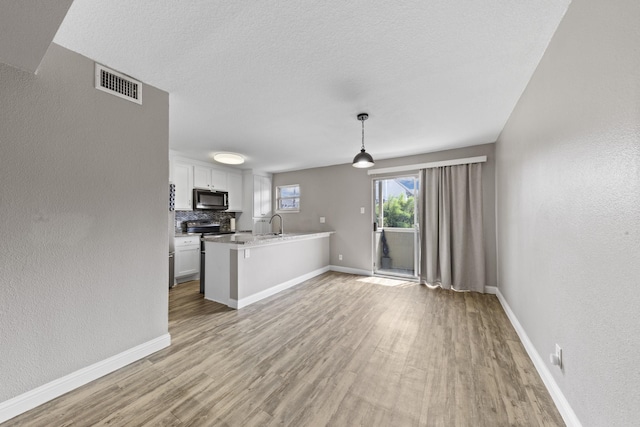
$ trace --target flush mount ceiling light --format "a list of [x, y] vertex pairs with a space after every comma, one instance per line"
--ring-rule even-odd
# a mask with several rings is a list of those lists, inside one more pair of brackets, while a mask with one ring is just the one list
[[244, 163], [245, 159], [242, 155], [236, 153], [224, 152], [219, 153], [215, 153], [213, 157], [214, 160], [221, 163], [235, 165]]
[[354, 157], [352, 165], [357, 168], [366, 168], [370, 167], [374, 165], [374, 160], [370, 154], [366, 153], [365, 149], [364, 140], [364, 121], [368, 119], [368, 114], [362, 113], [357, 115], [357, 119], [361, 121], [362, 125], [362, 144], [361, 151]]

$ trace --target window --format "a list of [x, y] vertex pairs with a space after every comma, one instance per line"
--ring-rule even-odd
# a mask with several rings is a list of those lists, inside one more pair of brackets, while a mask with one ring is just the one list
[[299, 212], [300, 208], [300, 186], [297, 184], [293, 185], [277, 186], [277, 211], [282, 212]]
[[403, 176], [401, 177], [395, 177], [378, 179], [374, 180], [375, 216], [378, 227], [385, 228], [414, 228], [417, 221], [415, 213], [416, 211], [416, 196], [418, 189], [419, 181], [417, 176]]

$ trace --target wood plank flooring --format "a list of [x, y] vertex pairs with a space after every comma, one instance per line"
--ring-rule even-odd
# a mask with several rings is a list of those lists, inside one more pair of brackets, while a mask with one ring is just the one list
[[198, 282], [183, 283], [170, 291], [169, 326], [173, 344], [168, 348], [95, 381], [7, 422], [6, 426], [347, 426], [558, 426], [564, 423], [495, 296], [428, 289], [415, 283], [329, 272], [263, 301], [237, 311], [203, 299], [198, 292]]

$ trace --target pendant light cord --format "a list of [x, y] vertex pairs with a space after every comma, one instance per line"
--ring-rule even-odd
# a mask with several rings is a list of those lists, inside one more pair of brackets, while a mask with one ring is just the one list
[[362, 151], [366, 150], [365, 149], [364, 140], [364, 119], [361, 119], [362, 127]]

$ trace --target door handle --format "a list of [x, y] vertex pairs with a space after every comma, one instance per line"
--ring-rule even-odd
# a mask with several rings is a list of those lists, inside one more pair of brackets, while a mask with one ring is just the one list
[[374, 232], [377, 231], [377, 222], [374, 222], [373, 225], [373, 230]]

